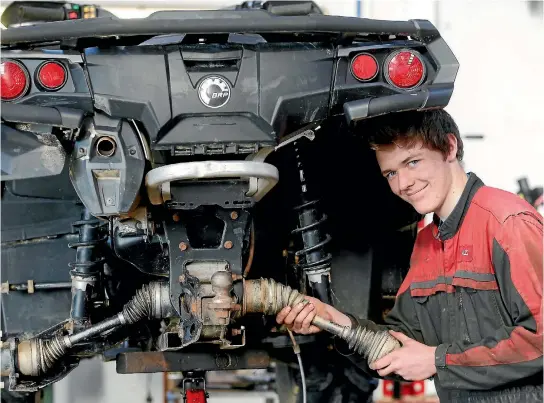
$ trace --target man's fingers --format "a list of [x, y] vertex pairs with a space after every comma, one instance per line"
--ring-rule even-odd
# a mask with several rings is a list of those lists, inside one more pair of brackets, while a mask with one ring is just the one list
[[390, 330], [390, 334], [403, 344], [412, 340], [411, 338], [407, 336], [402, 333]]
[[307, 304], [304, 308], [297, 316], [295, 319], [294, 323], [294, 327], [295, 329], [304, 327], [303, 326], [303, 324], [305, 320], [311, 312], [315, 309], [313, 305], [311, 304]]
[[294, 307], [292, 308], [290, 313], [285, 317], [284, 323], [287, 325], [292, 325], [294, 322], [299, 313], [304, 309], [304, 304], [300, 303]]
[[314, 308], [312, 304], [312, 308], [311, 310], [308, 314], [304, 320], [301, 325], [302, 328], [310, 328], [313, 320], [316, 315], [316, 311], [315, 306]]
[[395, 372], [398, 369], [392, 364], [387, 367], [383, 369], [377, 371], [379, 375], [383, 377]]
[[277, 314], [276, 318], [276, 322], [281, 325], [284, 321], [287, 316], [291, 310], [291, 307], [288, 306], [284, 308]]
[[383, 369], [391, 364], [394, 358], [394, 357], [393, 353], [390, 353], [385, 356], [375, 361], [369, 365], [370, 369], [377, 370]]

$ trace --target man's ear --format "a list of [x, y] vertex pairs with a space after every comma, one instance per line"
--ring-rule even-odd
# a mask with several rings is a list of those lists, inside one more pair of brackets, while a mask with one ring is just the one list
[[448, 153], [446, 160], [449, 162], [453, 162], [457, 160], [457, 156], [458, 146], [457, 139], [454, 134], [448, 133], [447, 138], [448, 136], [448, 146], [449, 150]]

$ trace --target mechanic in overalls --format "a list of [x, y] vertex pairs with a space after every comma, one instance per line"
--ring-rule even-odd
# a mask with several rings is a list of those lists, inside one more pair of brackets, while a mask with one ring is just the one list
[[[418, 233], [411, 258], [410, 269], [398, 292], [395, 304], [385, 320], [386, 325], [377, 325], [367, 320], [359, 320], [309, 296], [309, 305], [283, 309], [277, 316], [276, 321], [301, 334], [317, 333], [319, 329], [310, 323], [316, 314], [343, 325], [385, 328], [402, 343], [401, 347], [369, 365], [359, 354], [348, 355], [349, 359], [373, 376], [401, 378], [411, 381], [433, 378], [441, 402], [543, 402], [543, 218], [530, 204], [514, 194], [486, 186], [474, 173], [466, 174], [462, 166], [463, 146], [457, 125], [444, 109], [419, 112], [406, 112], [370, 119], [356, 129], [368, 139], [376, 154], [381, 172], [395, 194], [410, 204], [421, 214], [434, 213], [433, 221]], [[346, 347], [337, 344], [339, 352]]]

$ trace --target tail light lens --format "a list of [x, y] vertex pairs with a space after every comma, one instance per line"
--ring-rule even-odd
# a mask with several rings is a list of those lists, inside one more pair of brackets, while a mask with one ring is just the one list
[[411, 89], [421, 84], [425, 77], [426, 69], [420, 54], [417, 51], [405, 49], [393, 53], [387, 58], [385, 64], [386, 78], [389, 83], [394, 86], [403, 89]]
[[62, 88], [65, 84], [67, 79], [67, 75], [65, 67], [61, 64], [57, 62], [45, 62], [37, 68], [36, 76], [37, 84], [47, 90], [53, 91]]
[[29, 75], [24, 65], [16, 61], [5, 61], [0, 64], [1, 82], [1, 99], [4, 101], [13, 101], [18, 99], [25, 95], [30, 85]]
[[378, 73], [378, 64], [376, 60], [372, 55], [365, 53], [358, 55], [352, 59], [351, 66], [351, 72], [355, 78], [361, 81], [368, 81], [374, 79]]

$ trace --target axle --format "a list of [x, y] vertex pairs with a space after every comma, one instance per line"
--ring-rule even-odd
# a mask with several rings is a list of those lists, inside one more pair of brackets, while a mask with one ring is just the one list
[[[134, 323], [145, 318], [152, 319], [168, 318], [175, 314], [169, 298], [168, 287], [166, 283], [156, 282], [145, 286], [137, 292], [131, 301], [127, 303], [121, 312], [81, 332], [67, 336], [58, 335], [51, 339], [36, 338], [22, 341], [17, 347], [17, 362], [18, 370], [24, 375], [39, 376], [48, 372], [63, 355], [75, 345], [113, 328]], [[343, 326], [315, 315], [312, 324], [346, 341], [350, 349], [359, 353], [371, 363], [400, 347], [400, 343], [385, 330], [374, 331], [360, 326], [354, 328]], [[271, 279], [244, 280], [244, 294], [242, 311], [243, 315], [250, 313], [263, 313], [269, 315], [275, 315], [286, 306], [294, 306], [299, 303], [307, 303], [305, 296], [292, 288], [278, 283]], [[234, 309], [230, 308], [230, 314], [234, 314]]]
[[[349, 326], [345, 327], [316, 315], [311, 323], [319, 328], [335, 335], [346, 341], [350, 349], [356, 351], [371, 363], [400, 347], [400, 342], [384, 330], [374, 331], [361, 326], [354, 329]], [[249, 280], [244, 283], [244, 298], [243, 313], [260, 312], [271, 315], [277, 314], [286, 306], [293, 307], [300, 303], [307, 303], [304, 295], [289, 287], [278, 283], [271, 279]]]

